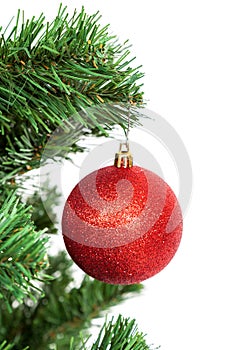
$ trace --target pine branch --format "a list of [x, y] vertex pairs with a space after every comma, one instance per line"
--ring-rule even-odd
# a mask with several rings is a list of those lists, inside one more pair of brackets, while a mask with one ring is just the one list
[[114, 324], [114, 318], [109, 322], [105, 322], [99, 334], [97, 339], [93, 345], [92, 344], [91, 350], [105, 349], [112, 350], [149, 350], [150, 348], [146, 343], [144, 334], [139, 332], [136, 324], [135, 319], [131, 320], [128, 318], [123, 318], [120, 314]]
[[[146, 342], [146, 335], [139, 331], [135, 319], [125, 318], [121, 315], [119, 315], [115, 322], [114, 316], [110, 321], [106, 320], [101, 329], [96, 340], [91, 347], [87, 346], [88, 337], [83, 339], [80, 335], [77, 341], [73, 336], [70, 340], [70, 345], [69, 350], [107, 350], [152, 350], [151, 344], [150, 347]], [[160, 346], [153, 348], [155, 350], [160, 348]], [[62, 349], [60, 347], [56, 347], [56, 350]], [[79, 344], [81, 339], [81, 345]]]
[[[69, 350], [107, 350], [152, 350], [151, 346], [146, 343], [146, 335], [139, 331], [135, 319], [125, 318], [120, 314], [115, 322], [114, 317], [109, 321], [106, 320], [103, 325], [99, 332], [98, 336], [96, 340], [90, 348], [87, 344], [89, 337], [84, 337], [80, 333], [78, 337], [70, 337]], [[55, 349], [57, 350], [61, 350], [65, 347], [56, 344]], [[160, 345], [153, 350], [160, 349]]]
[[84, 10], [69, 16], [65, 7], [60, 6], [58, 14], [52, 23], [46, 23], [43, 13], [38, 19], [34, 17], [30, 20], [21, 20], [21, 14], [19, 10], [15, 25], [8, 36], [3, 32], [0, 42], [0, 132], [2, 136], [0, 140], [0, 175], [2, 183], [8, 181], [15, 175], [39, 166], [41, 154], [50, 133], [72, 116], [76, 119], [77, 123], [86, 128], [97, 128], [104, 132], [106, 125], [125, 123], [125, 117], [110, 115], [104, 120], [91, 113], [84, 115], [80, 112], [91, 106], [102, 105], [111, 102], [129, 102], [139, 105], [142, 101], [142, 93], [137, 82], [142, 76], [138, 68], [131, 68], [132, 59], [128, 59], [130, 51], [127, 43], [119, 44], [116, 37], [108, 34], [108, 25], [103, 27], [98, 23], [100, 18], [99, 12], [89, 17]]
[[[52, 211], [54, 206], [58, 205], [59, 201], [60, 195], [57, 190], [57, 187], [55, 186], [52, 187], [47, 184], [40, 184], [40, 189], [46, 188], [47, 198], [42, 201], [39, 189], [37, 187], [35, 192], [28, 197], [26, 203], [33, 208], [32, 211], [32, 220], [34, 223], [36, 230], [41, 231], [46, 228], [49, 234], [57, 233], [57, 229], [56, 225], [58, 222], [56, 214]], [[49, 216], [45, 208], [51, 208]]]
[[[19, 198], [14, 192], [10, 192], [5, 201], [1, 203], [0, 222], [0, 299], [3, 299], [7, 306], [10, 312], [11, 306], [12, 298], [20, 302], [27, 296], [33, 297], [32, 289], [38, 288], [33, 284], [33, 280], [40, 280], [42, 277], [41, 272], [48, 264], [46, 257], [46, 243], [49, 239], [42, 236], [45, 231], [36, 231], [31, 221], [31, 208], [21, 203]], [[43, 276], [44, 280], [49, 277]]]
[[[64, 252], [55, 257], [51, 257], [50, 266], [47, 273], [54, 278], [53, 280], [43, 286], [44, 294], [44, 298], [38, 298], [36, 303], [32, 303], [26, 298], [23, 305], [18, 305], [10, 315], [4, 307], [1, 310], [2, 316], [0, 320], [0, 333], [3, 338], [11, 342], [16, 342], [17, 347], [21, 348], [27, 345], [32, 349], [43, 350], [55, 344], [59, 347], [66, 349], [69, 345], [71, 336], [76, 337], [79, 332], [87, 329], [90, 325], [93, 318], [100, 316], [103, 311], [113, 305], [117, 304], [134, 293], [138, 292], [142, 289], [141, 285], [120, 286], [105, 284], [97, 280], [93, 280], [86, 276], [79, 288], [70, 286], [74, 283], [70, 269], [72, 263], [66, 256]], [[12, 328], [12, 322], [14, 322], [14, 328]]]

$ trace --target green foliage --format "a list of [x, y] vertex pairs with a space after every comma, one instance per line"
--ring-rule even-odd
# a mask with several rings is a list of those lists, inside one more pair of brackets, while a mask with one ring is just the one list
[[50, 258], [50, 266], [47, 272], [53, 278], [50, 282], [43, 285], [44, 295], [42, 299], [37, 296], [37, 300], [34, 304], [26, 298], [23, 305], [19, 305], [13, 309], [13, 313], [9, 314], [4, 306], [2, 306], [0, 322], [0, 335], [9, 341], [14, 342], [19, 349], [27, 345], [32, 349], [42, 350], [52, 348], [56, 345], [60, 349], [68, 349], [71, 337], [75, 337], [75, 343], [80, 345], [81, 339], [77, 335], [81, 330], [86, 329], [90, 325], [93, 318], [100, 316], [102, 311], [107, 308], [120, 302], [133, 293], [138, 292], [142, 289], [142, 285], [119, 286], [121, 285], [109, 285], [85, 276], [79, 288], [73, 287], [74, 279], [71, 274], [70, 268], [72, 264], [71, 260], [67, 258], [65, 253], [63, 252], [58, 255]]
[[12, 344], [7, 344], [7, 342], [5, 341], [1, 344], [0, 345], [0, 350], [10, 350], [14, 347], [13, 346]]
[[[125, 318], [120, 314], [117, 319], [112, 318], [110, 321], [106, 320], [103, 325], [100, 331], [96, 340], [91, 347], [87, 347], [87, 339], [82, 339], [80, 336], [78, 344], [82, 341], [81, 345], [75, 345], [75, 338], [71, 337], [69, 350], [152, 350], [151, 346], [146, 343], [146, 335], [141, 332], [139, 332], [138, 327], [134, 319]], [[59, 350], [63, 348], [57, 347], [56, 350]], [[159, 347], [153, 348], [155, 350], [161, 348]]]
[[41, 155], [50, 133], [57, 127], [63, 125], [64, 121], [73, 116], [80, 125], [90, 129], [97, 128], [103, 132], [107, 125], [124, 123], [120, 116], [112, 114], [107, 120], [99, 119], [100, 115], [88, 114], [82, 115], [81, 111], [90, 106], [112, 102], [129, 102], [139, 105], [142, 101], [142, 93], [137, 82], [142, 76], [138, 69], [130, 66], [132, 59], [127, 59], [130, 53], [127, 43], [119, 44], [115, 36], [108, 35], [108, 26], [99, 25], [100, 15], [97, 13], [88, 17], [83, 8], [80, 13], [68, 14], [66, 7], [61, 6], [53, 23], [47, 23], [43, 14], [38, 18], [34, 17], [30, 20], [21, 19], [21, 14], [19, 10], [15, 25], [12, 29], [8, 28], [9, 35], [4, 32], [0, 38], [0, 135], [0, 178], [3, 184], [12, 178], [15, 174], [39, 167]]
[[[46, 190], [47, 197], [42, 201], [40, 193], [38, 189], [32, 194], [28, 197], [26, 202], [32, 209], [32, 220], [37, 230], [43, 230], [46, 228], [49, 234], [53, 233], [57, 233], [57, 229], [56, 225], [57, 223], [57, 219], [56, 215], [53, 211], [53, 206], [58, 205], [59, 201], [60, 195], [57, 190], [56, 186], [51, 187], [47, 184], [41, 184], [40, 189], [45, 186]], [[50, 217], [45, 209], [46, 208], [51, 208], [50, 213]]]
[[[4, 31], [0, 26], [0, 233], [0, 350], [44, 349], [71, 350], [86, 350], [87, 330], [93, 318], [101, 315], [104, 310], [142, 289], [141, 285], [122, 286], [108, 285], [85, 276], [79, 288], [75, 284], [71, 269], [71, 261], [62, 253], [50, 258], [50, 268], [46, 256], [48, 237], [44, 234], [55, 232], [54, 225], [48, 217], [37, 192], [24, 205], [20, 193], [24, 187], [19, 176], [33, 169], [40, 167], [45, 148], [52, 133], [59, 128], [68, 131], [57, 135], [46, 149], [52, 160], [58, 157], [66, 157], [69, 152], [83, 151], [77, 143], [83, 134], [104, 135], [116, 124], [121, 125], [126, 131], [128, 116], [127, 104], [134, 106], [142, 105], [143, 95], [139, 81], [143, 74], [139, 71], [140, 67], [132, 68], [128, 42], [120, 44], [116, 38], [108, 33], [109, 26], [101, 26], [99, 13], [90, 16], [82, 9], [80, 13], [75, 12], [70, 16], [66, 8], [61, 5], [57, 15], [53, 22], [47, 23], [44, 15], [26, 21], [22, 12], [18, 12], [15, 25], [11, 28], [11, 23]], [[134, 321], [120, 317], [115, 322], [105, 323], [91, 349], [134, 350], [149, 349], [142, 334], [138, 332]], [[55, 187], [47, 194], [52, 207], [58, 198]], [[132, 122], [138, 119], [134, 116]]]
[[107, 349], [110, 350], [149, 350], [150, 348], [146, 343], [144, 334], [139, 332], [136, 324], [135, 320], [131, 320], [128, 318], [124, 319], [120, 314], [114, 324], [114, 318], [109, 322], [105, 323], [100, 332], [96, 342], [92, 345], [91, 350]]
[[[0, 344], [0, 350], [13, 350], [14, 348], [14, 344], [10, 344], [5, 341], [4, 342]], [[29, 348], [27, 347], [23, 349], [20, 350], [26, 350]]]
[[0, 246], [0, 299], [4, 299], [10, 311], [12, 298], [20, 302], [27, 296], [33, 297], [32, 289], [37, 287], [32, 282], [32, 280], [40, 280], [42, 277], [40, 273], [47, 266], [48, 262], [46, 256], [46, 243], [48, 239], [47, 237], [43, 237], [45, 230], [41, 231], [36, 231], [31, 221], [31, 208], [20, 202], [20, 198], [13, 192], [10, 192], [7, 198], [2, 204], [0, 214], [0, 231], [1, 235]]

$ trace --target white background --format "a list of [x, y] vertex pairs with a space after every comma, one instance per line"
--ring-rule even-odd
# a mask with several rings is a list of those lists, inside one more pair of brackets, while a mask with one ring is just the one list
[[[165, 118], [176, 130], [182, 138], [191, 158], [194, 178], [192, 202], [185, 217], [183, 239], [175, 258], [161, 273], [144, 283], [145, 289], [142, 296], [131, 299], [113, 309], [113, 314], [121, 313], [127, 317], [135, 317], [141, 330], [148, 334], [148, 342], [161, 346], [161, 350], [233, 350], [232, 325], [233, 321], [232, 252], [232, 175], [232, 152], [233, 82], [233, 6], [231, 0], [198, 0], [194, 1], [182, 0], [145, 1], [141, 2], [120, 0], [116, 1], [97, 0], [93, 1], [81, 1], [63, 1], [68, 5], [71, 13], [74, 7], [81, 8], [82, 3], [90, 14], [99, 9], [103, 17], [103, 23], [110, 23], [112, 32], [119, 35], [122, 40], [129, 39], [133, 45], [132, 54], [137, 56], [137, 64], [143, 64], [145, 97], [148, 101], [148, 107]], [[0, 10], [0, 24], [5, 26], [16, 12], [18, 8], [24, 9], [27, 18], [44, 12], [48, 19], [52, 19], [57, 12], [60, 0], [48, 1], [7, 0]]]

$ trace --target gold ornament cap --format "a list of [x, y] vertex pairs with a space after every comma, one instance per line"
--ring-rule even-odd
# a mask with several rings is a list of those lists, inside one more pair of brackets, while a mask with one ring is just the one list
[[129, 145], [128, 141], [126, 141], [120, 143], [119, 150], [115, 155], [115, 159], [114, 164], [117, 168], [131, 168], [133, 165], [133, 158], [131, 153], [129, 149]]

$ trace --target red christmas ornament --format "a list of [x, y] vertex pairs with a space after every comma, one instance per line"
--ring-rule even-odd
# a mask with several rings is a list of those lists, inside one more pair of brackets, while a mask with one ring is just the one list
[[138, 166], [132, 166], [132, 158], [128, 150], [116, 153], [115, 166], [108, 166], [95, 171], [84, 178], [74, 187], [65, 204], [62, 221], [62, 228], [64, 240], [68, 252], [73, 260], [81, 269], [94, 278], [110, 284], [129, 284], [138, 283], [153, 276], [163, 269], [172, 259], [178, 248], [182, 233], [182, 216], [180, 206], [174, 193], [164, 180], [154, 173]]

